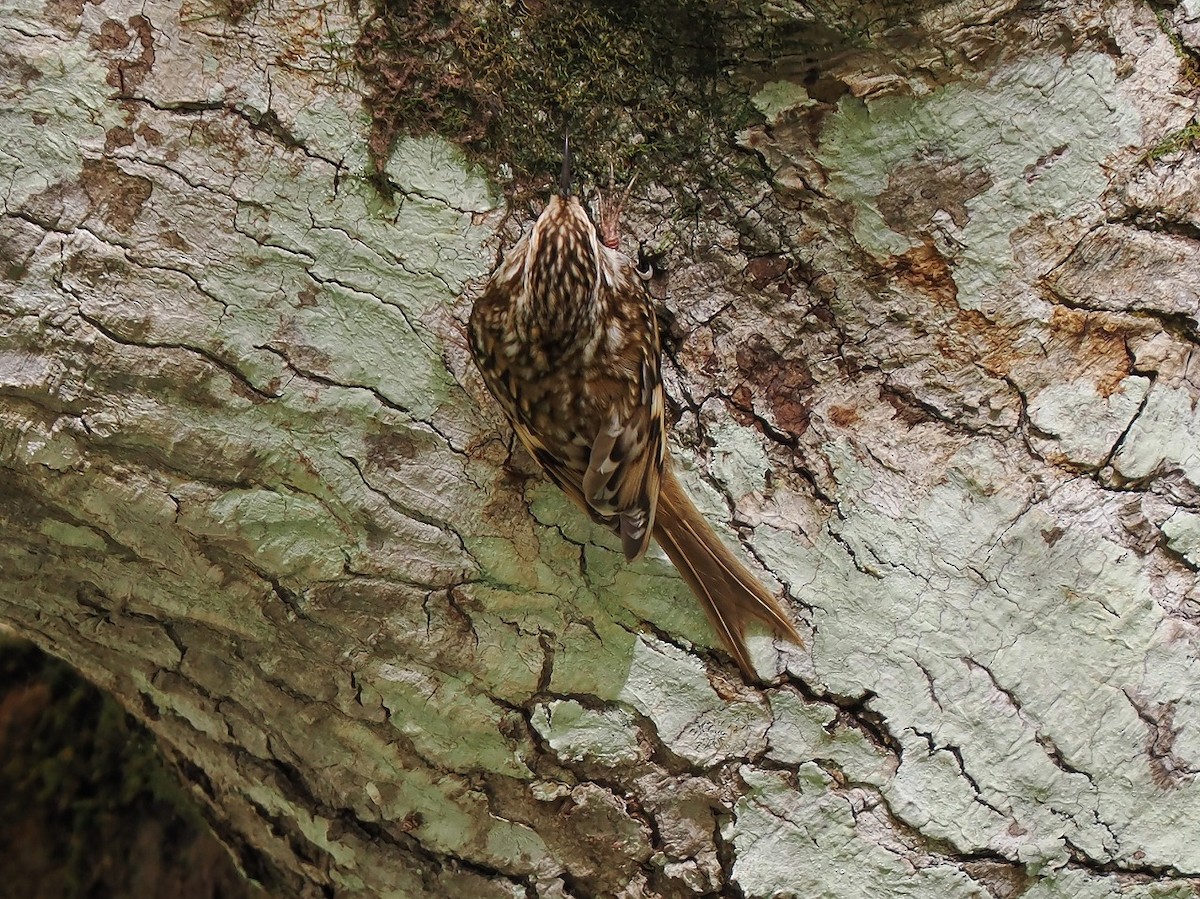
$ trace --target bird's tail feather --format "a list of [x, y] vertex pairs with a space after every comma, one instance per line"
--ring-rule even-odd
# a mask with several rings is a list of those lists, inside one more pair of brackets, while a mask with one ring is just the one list
[[654, 525], [654, 536], [699, 600], [714, 628], [744, 674], [751, 680], [757, 679], [745, 643], [745, 627], [750, 619], [757, 619], [781, 636], [798, 645], [803, 645], [802, 639], [780, 603], [736, 557], [715, 532], [684, 491], [668, 465], [663, 474]]

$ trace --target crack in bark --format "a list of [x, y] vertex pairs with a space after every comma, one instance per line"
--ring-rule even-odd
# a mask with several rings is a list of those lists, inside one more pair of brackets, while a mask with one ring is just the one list
[[1200, 770], [1187, 764], [1175, 751], [1175, 741], [1180, 729], [1174, 726], [1174, 712], [1176, 700], [1153, 704], [1139, 698], [1132, 688], [1126, 687], [1122, 692], [1132, 708], [1147, 727], [1145, 750], [1151, 774], [1156, 785], [1164, 789], [1175, 789], [1191, 783]]
[[150, 349], [166, 349], [187, 352], [199, 356], [256, 395], [265, 400], [278, 399], [280, 395], [257, 387], [232, 363], [226, 361], [212, 351], [205, 348], [184, 343], [168, 341], [138, 341], [122, 336], [99, 320], [80, 309], [77, 313], [78, 317], [115, 344]]
[[1173, 312], [1133, 303], [1118, 310], [1113, 310], [1100, 305], [1090, 305], [1086, 302], [1069, 297], [1060, 290], [1051, 279], [1053, 270], [1041, 277], [1036, 284], [1043, 298], [1050, 302], [1074, 310], [1095, 313], [1114, 314], [1119, 313], [1156, 322], [1164, 332], [1185, 342], [1200, 346], [1200, 325], [1194, 317], [1184, 312]]
[[459, 545], [459, 549], [477, 571], [481, 569], [480, 564], [470, 551], [462, 534], [450, 521], [433, 516], [398, 500], [389, 493], [373, 485], [368, 478], [357, 458], [342, 452], [337, 452], [338, 457], [349, 463], [369, 492], [381, 498], [395, 511], [403, 516], [439, 531], [453, 535]]
[[1090, 772], [1076, 767], [1067, 761], [1051, 736], [1043, 732], [1037, 722], [1033, 721], [1025, 711], [1017, 695], [1000, 684], [992, 670], [986, 665], [971, 657], [959, 658], [969, 669], [983, 672], [995, 690], [1007, 699], [1024, 726], [1031, 731], [1033, 740], [1038, 744], [1051, 762], [1066, 775], [1083, 775], [1095, 789], [1095, 780]]
[[[301, 366], [290, 357], [287, 351], [271, 344], [255, 344], [254, 349], [262, 350], [278, 358], [297, 375], [325, 387], [349, 390], [361, 390], [368, 393], [385, 408], [401, 414], [412, 422], [419, 420], [408, 407], [390, 399], [378, 389], [367, 384], [339, 381], [334, 378], [314, 372]], [[268, 397], [274, 399], [279, 397]]]

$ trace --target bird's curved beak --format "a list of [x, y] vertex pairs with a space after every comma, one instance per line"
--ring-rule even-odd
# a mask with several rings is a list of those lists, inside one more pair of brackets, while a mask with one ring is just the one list
[[571, 157], [569, 141], [569, 135], [564, 132], [564, 140], [563, 159], [559, 185], [559, 194], [561, 198], [565, 199], [570, 196], [571, 173]]

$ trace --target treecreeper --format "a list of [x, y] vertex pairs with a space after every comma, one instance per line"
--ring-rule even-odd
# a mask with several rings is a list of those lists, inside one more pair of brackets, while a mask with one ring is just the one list
[[571, 194], [570, 152], [566, 148], [558, 193], [552, 196], [533, 226], [505, 255], [474, 304], [469, 327], [473, 356], [487, 386], [500, 405], [524, 447], [549, 478], [596, 521], [618, 533], [626, 560], [640, 559], [654, 537], [695, 594], [728, 651], [747, 679], [757, 680], [746, 646], [745, 627], [756, 618], [780, 635], [802, 646], [802, 640], [781, 604], [732, 553], [685, 493], [673, 472], [666, 439], [660, 343], [656, 316], [644, 276], [619, 248], [619, 212], [624, 199], [600, 196], [598, 229], [577, 196]]

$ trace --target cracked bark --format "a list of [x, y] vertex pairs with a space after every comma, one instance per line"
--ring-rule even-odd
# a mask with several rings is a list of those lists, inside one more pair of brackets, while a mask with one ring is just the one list
[[923, 4], [904, 26], [821, 52], [803, 46], [756, 76], [766, 122], [737, 137], [773, 174], [747, 196], [709, 198], [710, 219], [681, 225], [646, 195], [631, 219], [650, 237], [685, 229], [663, 285], [677, 451], [696, 498], [792, 596], [811, 636], [803, 651], [754, 641], [759, 667], [779, 674], [766, 690], [743, 685], [663, 558], [624, 567], [613, 542], [570, 508], [513, 447], [467, 359], [461, 331], [471, 290], [495, 257], [504, 212], [490, 187], [437, 139], [403, 140], [387, 171], [400, 193], [389, 207], [368, 183], [360, 99], [341, 65], [357, 31], [350, 6], [261, 9], [232, 23], [171, 4], [104, 2], [15, 10], [5, 14], [4, 210], [0, 223], [0, 618], [111, 691], [156, 733], [245, 869], [295, 895], [528, 896], [1187, 896], [1200, 884], [1196, 630], [1200, 617], [1200, 377], [1194, 360], [1200, 316], [1200, 156], [1179, 136], [1195, 118], [1196, 4], [1161, 11], [1132, 2]]

